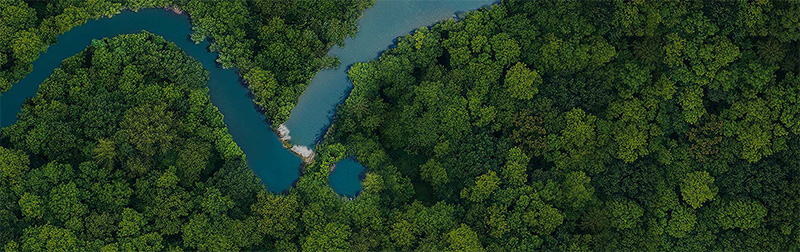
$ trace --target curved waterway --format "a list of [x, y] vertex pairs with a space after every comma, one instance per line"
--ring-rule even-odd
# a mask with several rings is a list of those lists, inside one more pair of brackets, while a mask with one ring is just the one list
[[113, 17], [90, 21], [58, 37], [58, 43], [50, 46], [33, 64], [33, 71], [0, 98], [0, 126], [4, 127], [13, 124], [24, 100], [35, 95], [39, 85], [60, 65], [61, 61], [84, 50], [90, 43], [92, 39], [96, 39], [146, 31], [159, 35], [176, 44], [189, 55], [199, 61], [210, 74], [207, 84], [212, 104], [216, 106], [224, 116], [223, 120], [234, 140], [246, 155], [247, 163], [270, 191], [279, 192], [289, 188], [299, 175], [300, 158], [283, 148], [282, 144], [265, 121], [265, 116], [258, 112], [248, 96], [248, 90], [242, 85], [235, 69], [222, 69], [216, 65], [217, 54], [208, 51], [209, 42], [196, 44], [188, 38], [192, 31], [190, 21], [186, 15], [180, 15], [161, 9], [145, 9], [137, 12], [125, 11]]
[[[189, 55], [199, 61], [210, 74], [207, 84], [212, 104], [219, 109], [233, 139], [245, 153], [248, 164], [271, 192], [280, 192], [289, 188], [299, 176], [300, 158], [284, 148], [282, 143], [266, 123], [265, 116], [258, 112], [248, 96], [248, 90], [242, 85], [235, 69], [223, 69], [216, 66], [217, 54], [208, 51], [209, 42], [196, 44], [188, 39], [191, 32], [191, 26], [188, 17], [159, 9], [145, 9], [138, 12], [125, 11], [113, 17], [90, 21], [58, 37], [58, 43], [50, 46], [33, 64], [33, 71], [6, 93], [0, 96], [0, 127], [5, 127], [14, 123], [24, 101], [35, 95], [39, 85], [59, 66], [62, 60], [78, 53], [87, 47], [92, 40], [139, 32], [145, 30], [163, 37], [177, 45]], [[316, 75], [296, 106], [286, 124], [291, 133], [292, 143], [301, 146], [314, 146], [330, 124], [335, 107], [345, 99], [352, 85], [347, 78], [346, 70], [352, 63], [375, 59], [379, 53], [394, 43], [394, 39], [419, 27], [430, 25], [440, 20], [453, 17], [456, 12], [475, 9], [491, 4], [494, 0], [465, 0], [417, 1], [377, 0], [374, 6], [366, 11], [359, 21], [360, 30], [355, 37], [346, 39], [346, 47], [332, 49], [331, 53], [339, 57], [342, 63], [339, 68], [322, 71]], [[359, 177], [364, 168], [351, 158], [339, 163], [328, 181], [337, 193], [353, 196], [361, 189]]]
[[[478, 9], [496, 2], [496, 0], [377, 0], [371, 8], [366, 10], [359, 22], [359, 30], [355, 37], [345, 39], [345, 47], [334, 47], [329, 53], [338, 56], [341, 62], [338, 68], [323, 70], [316, 74], [311, 83], [298, 101], [285, 125], [289, 132], [292, 144], [300, 146], [314, 146], [322, 137], [329, 127], [337, 105], [343, 102], [348, 95], [353, 86], [347, 75], [347, 71], [352, 64], [376, 59], [380, 53], [394, 44], [397, 37], [405, 35], [420, 27], [432, 25], [439, 21], [453, 17], [459, 12]], [[359, 175], [365, 169], [352, 159], [347, 159], [337, 165], [328, 182], [337, 193], [353, 196], [361, 189]]]

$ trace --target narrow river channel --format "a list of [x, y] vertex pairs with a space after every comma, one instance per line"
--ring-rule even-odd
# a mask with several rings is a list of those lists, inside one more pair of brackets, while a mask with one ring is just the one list
[[[280, 192], [289, 188], [299, 176], [300, 158], [284, 148], [281, 142], [265, 121], [265, 116], [258, 112], [249, 98], [247, 89], [242, 86], [235, 69], [222, 69], [215, 64], [217, 54], [207, 51], [208, 42], [196, 44], [188, 39], [191, 32], [191, 26], [188, 17], [159, 9], [147, 9], [136, 12], [125, 11], [113, 17], [90, 21], [58, 37], [58, 43], [50, 46], [33, 64], [33, 71], [0, 98], [0, 127], [5, 127], [14, 123], [24, 100], [35, 95], [39, 85], [60, 65], [61, 61], [83, 50], [92, 40], [139, 32], [146, 30], [173, 42], [188, 54], [196, 59], [210, 72], [208, 84], [211, 101], [220, 111], [232, 137], [246, 155], [247, 163], [270, 191]], [[322, 71], [317, 74], [295, 108], [286, 124], [294, 145], [313, 147], [330, 124], [335, 107], [346, 98], [352, 85], [347, 78], [346, 69], [353, 63], [375, 59], [379, 53], [389, 47], [396, 37], [404, 35], [419, 27], [433, 24], [437, 21], [451, 17], [457, 12], [475, 9], [495, 2], [491, 0], [421, 1], [377, 0], [373, 7], [365, 11], [364, 16], [359, 20], [360, 30], [355, 37], [347, 39], [345, 47], [332, 49], [331, 53], [339, 57], [342, 63], [338, 68]], [[349, 159], [337, 166], [330, 178], [330, 184], [337, 193], [353, 197], [361, 188], [359, 177], [364, 168], [354, 161]]]

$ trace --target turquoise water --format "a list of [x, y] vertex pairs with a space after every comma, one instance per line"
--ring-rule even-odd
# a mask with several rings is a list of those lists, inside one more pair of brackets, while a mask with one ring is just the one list
[[53, 45], [34, 62], [33, 71], [0, 98], [0, 126], [4, 127], [13, 124], [24, 100], [35, 95], [39, 84], [43, 82], [64, 59], [76, 54], [87, 47], [93, 39], [116, 36], [122, 34], [138, 33], [144, 30], [159, 35], [176, 44], [189, 55], [199, 61], [210, 73], [208, 83], [211, 101], [222, 113], [226, 124], [233, 139], [241, 148], [246, 155], [247, 163], [270, 191], [280, 192], [290, 187], [299, 176], [300, 158], [283, 148], [282, 144], [265, 121], [265, 116], [257, 112], [248, 96], [248, 90], [242, 86], [235, 69], [223, 69], [216, 66], [217, 54], [207, 51], [208, 42], [197, 44], [189, 40], [191, 26], [188, 17], [159, 9], [145, 9], [136, 13], [127, 11], [113, 17], [90, 21], [58, 37], [58, 43]]
[[[313, 147], [320, 139], [330, 125], [336, 106], [343, 102], [353, 87], [347, 76], [347, 70], [352, 64], [376, 59], [380, 53], [392, 45], [397, 37], [405, 35], [422, 26], [429, 26], [439, 21], [453, 17], [458, 12], [477, 9], [492, 4], [495, 0], [427, 0], [412, 1], [390, 0], [376, 0], [374, 6], [367, 10], [359, 21], [359, 31], [354, 38], [345, 39], [345, 47], [335, 47], [329, 53], [338, 56], [341, 62], [338, 68], [320, 71], [312, 80], [285, 124], [290, 132], [292, 144]], [[361, 187], [358, 176], [364, 168], [354, 161], [349, 159], [340, 163], [330, 176], [329, 183], [338, 193], [353, 196]]]
[[455, 17], [455, 13], [475, 9], [492, 4], [496, 0], [426, 0], [412, 1], [390, 0], [376, 0], [374, 6], [366, 10], [363, 16], [359, 21], [359, 31], [354, 38], [345, 39], [345, 47], [334, 47], [329, 53], [340, 58], [341, 63], [338, 68], [324, 70], [317, 73], [293, 110], [290, 117], [285, 124], [290, 131], [292, 144], [313, 147], [320, 139], [329, 126], [336, 106], [344, 100], [352, 88], [352, 84], [348, 79], [346, 71], [353, 63], [370, 61], [377, 58], [381, 52], [393, 45], [397, 37], [405, 35], [422, 26], [429, 26], [437, 22], [448, 18]]
[[362, 189], [360, 182], [359, 182], [363, 177], [364, 168], [355, 159], [349, 158], [337, 163], [334, 170], [330, 175], [329, 180], [329, 184], [336, 193], [352, 197], [357, 195]]
[[[58, 37], [58, 43], [53, 45], [34, 62], [33, 71], [0, 98], [0, 128], [14, 123], [25, 99], [34, 96], [40, 84], [59, 66], [62, 60], [76, 54], [87, 47], [92, 40], [139, 32], [145, 30], [163, 37], [177, 45], [189, 55], [199, 61], [210, 74], [208, 84], [211, 101], [221, 112], [231, 135], [246, 155], [247, 163], [271, 192], [280, 192], [289, 188], [299, 177], [300, 158], [283, 148], [282, 144], [266, 122], [264, 116], [256, 110], [248, 95], [247, 89], [242, 86], [235, 69], [223, 69], [216, 66], [217, 54], [208, 51], [209, 42], [196, 44], [188, 39], [191, 32], [191, 27], [188, 17], [159, 9], [148, 9], [135, 12], [125, 11], [113, 17], [90, 21]], [[342, 63], [338, 68], [321, 71], [315, 77], [299, 101], [286, 125], [290, 129], [293, 144], [313, 147], [330, 124], [335, 107], [346, 98], [352, 86], [347, 77], [346, 70], [352, 63], [372, 60], [394, 43], [395, 38], [409, 33], [416, 28], [430, 25], [440, 20], [453, 17], [456, 12], [475, 9], [491, 4], [494, 0], [419, 1], [377, 0], [374, 6], [366, 11], [359, 22], [360, 30], [356, 37], [346, 39], [346, 47], [332, 49], [330, 53], [339, 57]], [[329, 179], [330, 184], [337, 193], [353, 196], [361, 189], [359, 175], [365, 169], [351, 158], [339, 163]]]

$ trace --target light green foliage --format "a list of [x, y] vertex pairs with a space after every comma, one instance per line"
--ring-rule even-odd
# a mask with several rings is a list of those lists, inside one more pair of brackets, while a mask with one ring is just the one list
[[35, 219], [38, 219], [43, 217], [42, 201], [40, 197], [34, 194], [29, 193], [25, 193], [19, 200], [19, 207], [22, 212], [24, 217]]
[[485, 251], [480, 242], [476, 233], [468, 226], [462, 223], [460, 227], [450, 232], [446, 236], [446, 240], [449, 245], [446, 251]]
[[694, 229], [697, 223], [697, 218], [693, 210], [683, 206], [680, 206], [672, 211], [670, 219], [666, 228], [666, 232], [670, 235], [676, 238], [683, 238], [690, 232]]
[[0, 77], [0, 93], [3, 93], [7, 91], [11, 88], [11, 84], [7, 79]]
[[281, 238], [287, 238], [292, 237], [292, 233], [297, 227], [297, 223], [299, 203], [296, 197], [282, 197], [263, 193], [259, 193], [257, 202], [251, 206], [251, 209], [259, 219], [257, 229], [260, 234], [265, 234], [272, 237]]
[[12, 149], [7, 149], [0, 146], [0, 173], [0, 180], [4, 184], [2, 185], [6, 185], [18, 182], [21, 177], [28, 172], [30, 162], [28, 156], [24, 154], [24, 152]]
[[492, 49], [494, 52], [498, 63], [502, 66], [509, 66], [518, 60], [520, 55], [520, 47], [517, 42], [506, 33], [502, 33], [492, 36], [490, 41]]
[[564, 217], [557, 209], [542, 202], [534, 199], [531, 203], [531, 209], [522, 214], [521, 219], [533, 232], [542, 235], [547, 235], [552, 233], [557, 227], [563, 223]]
[[405, 220], [401, 220], [392, 224], [389, 235], [390, 239], [399, 247], [408, 247], [412, 246], [415, 242], [415, 230], [412, 224]]
[[519, 186], [527, 182], [527, 165], [531, 159], [523, 153], [521, 149], [514, 147], [508, 151], [506, 164], [502, 167], [501, 173], [505, 182], [515, 186]]
[[115, 144], [113, 141], [105, 139], [99, 139], [97, 145], [93, 151], [93, 156], [95, 160], [99, 163], [103, 164], [110, 168], [114, 166], [116, 159], [117, 154]]
[[475, 184], [468, 188], [463, 189], [460, 196], [474, 202], [481, 202], [489, 198], [493, 192], [499, 188], [499, 184], [500, 180], [494, 171], [490, 171], [484, 175], [478, 176], [475, 180]]
[[203, 211], [211, 216], [216, 216], [225, 215], [227, 211], [234, 207], [234, 203], [228, 196], [223, 196], [219, 189], [213, 188], [207, 188], [205, 194], [202, 199], [200, 206], [203, 210]]
[[76, 251], [83, 246], [81, 242], [72, 231], [47, 224], [44, 225], [26, 228], [20, 240], [19, 247], [20, 251]]
[[702, 102], [703, 90], [700, 86], [693, 86], [685, 89], [678, 94], [678, 99], [681, 106], [683, 110], [683, 114], [684, 120], [688, 123], [693, 124], [697, 122], [706, 112]]
[[641, 128], [631, 124], [630, 124], [619, 129], [619, 130], [615, 136], [614, 140], [619, 144], [617, 154], [618, 158], [628, 163], [632, 162], [642, 156], [649, 154], [649, 150], [647, 148], [647, 128]]
[[557, 165], [566, 166], [561, 163], [569, 163], [569, 161], [580, 161], [595, 151], [597, 142], [595, 126], [597, 119], [594, 115], [588, 114], [581, 109], [577, 108], [564, 114], [566, 125], [559, 136], [560, 144], [560, 148], [564, 150], [570, 159], [564, 158], [564, 160], [557, 161]]
[[385, 183], [383, 179], [380, 175], [373, 173], [367, 173], [365, 176], [363, 183], [362, 181], [363, 191], [366, 193], [378, 193], [384, 189], [385, 189]]
[[507, 92], [511, 97], [523, 100], [527, 100], [530, 99], [539, 92], [537, 87], [543, 82], [537, 71], [528, 69], [524, 63], [518, 62], [509, 69], [506, 75], [505, 82], [504, 84]]
[[123, 237], [134, 236], [140, 234], [142, 227], [146, 224], [143, 215], [130, 208], [125, 208], [121, 215], [121, 219], [119, 223], [119, 229], [117, 233], [118, 236]]
[[579, 208], [584, 207], [593, 196], [595, 189], [590, 183], [591, 182], [591, 178], [581, 171], [566, 173], [562, 187], [563, 200], [568, 205], [575, 208]]
[[13, 54], [16, 59], [22, 64], [28, 64], [33, 62], [37, 58], [39, 53], [43, 50], [45, 45], [42, 42], [40, 38], [35, 31], [29, 31], [27, 30], [18, 32], [11, 41], [13, 50]]
[[717, 188], [714, 184], [714, 179], [708, 172], [702, 171], [698, 171], [689, 173], [683, 178], [681, 186], [681, 195], [684, 200], [688, 204], [693, 208], [696, 209], [702, 206], [705, 202], [713, 200], [716, 195]]

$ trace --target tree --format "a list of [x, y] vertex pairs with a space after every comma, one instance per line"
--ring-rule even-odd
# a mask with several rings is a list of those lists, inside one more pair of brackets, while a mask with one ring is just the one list
[[76, 251], [83, 247], [83, 241], [79, 239], [72, 231], [47, 224], [41, 226], [37, 226], [26, 228], [20, 240], [19, 248], [23, 251]]
[[671, 212], [671, 217], [666, 228], [666, 232], [670, 235], [676, 238], [683, 238], [694, 229], [697, 222], [697, 218], [693, 210], [683, 206], [679, 206]]
[[391, 227], [389, 232], [389, 236], [395, 245], [401, 248], [407, 248], [412, 246], [416, 241], [416, 230], [414, 225], [405, 220], [399, 220], [401, 221], [394, 222]]
[[696, 209], [702, 206], [705, 202], [713, 200], [716, 195], [717, 188], [714, 185], [714, 179], [708, 172], [702, 171], [697, 171], [695, 172], [689, 173], [683, 178], [681, 186], [681, 194], [683, 198], [692, 208]]
[[119, 228], [117, 232], [117, 236], [124, 237], [135, 236], [139, 235], [142, 228], [146, 223], [144, 219], [143, 215], [134, 210], [130, 208], [125, 208], [122, 213], [120, 222], [118, 223]]
[[113, 167], [117, 154], [115, 144], [113, 141], [105, 139], [99, 139], [97, 145], [94, 150], [94, 158], [97, 162], [105, 165], [106, 167], [111, 168]]
[[446, 240], [449, 245], [446, 251], [485, 251], [479, 240], [477, 235], [470, 227], [462, 223], [460, 227], [450, 232], [446, 236]]
[[591, 178], [581, 171], [574, 171], [566, 174], [562, 185], [563, 201], [572, 208], [577, 209], [584, 207], [593, 196], [595, 189], [591, 184]]
[[497, 61], [501, 66], [506, 67], [518, 61], [520, 54], [521, 49], [517, 41], [510, 37], [510, 35], [506, 33], [500, 33], [493, 36], [490, 41], [493, 52], [494, 50], [494, 55]]
[[80, 193], [75, 182], [70, 182], [68, 183], [61, 184], [51, 189], [47, 202], [48, 212], [56, 219], [62, 222], [68, 222], [83, 216], [88, 212], [88, 206], [82, 202], [79, 197]]
[[214, 188], [206, 188], [206, 191], [200, 205], [204, 212], [211, 216], [224, 216], [228, 210], [234, 207], [234, 203], [228, 196], [223, 196], [221, 190]]
[[636, 227], [640, 222], [644, 212], [641, 206], [634, 201], [627, 199], [617, 199], [606, 202], [606, 210], [610, 215], [610, 225], [618, 230], [629, 229]]
[[530, 156], [541, 156], [543, 152], [547, 150], [546, 135], [547, 131], [543, 126], [543, 121], [541, 117], [533, 115], [532, 111], [528, 109], [524, 109], [515, 113], [510, 120], [512, 132], [508, 135], [516, 144]]
[[597, 118], [595, 116], [586, 113], [581, 109], [576, 108], [564, 114], [564, 118], [566, 122], [565, 126], [561, 131], [559, 138], [560, 147], [566, 154], [566, 156], [558, 156], [559, 160], [554, 160], [558, 168], [575, 168], [580, 169], [585, 167], [590, 160], [589, 158], [591, 154], [595, 153], [597, 144], [597, 135], [595, 131]]
[[13, 54], [16, 59], [20, 61], [21, 64], [28, 64], [34, 61], [38, 58], [39, 53], [43, 51], [45, 47], [45, 45], [35, 31], [25, 30], [17, 33], [12, 41]]
[[542, 235], [548, 235], [555, 231], [556, 228], [564, 222], [564, 216], [557, 209], [539, 200], [534, 199], [530, 202], [532, 203], [528, 210], [523, 213], [521, 217], [522, 222], [526, 224], [532, 232]]
[[235, 246], [228, 236], [223, 235], [223, 232], [227, 231], [212, 219], [208, 218], [205, 214], [198, 214], [192, 216], [187, 224], [182, 227], [182, 235], [183, 245], [186, 247], [201, 250], [228, 251], [233, 250]]
[[511, 97], [522, 100], [526, 100], [530, 99], [539, 92], [538, 87], [542, 82], [542, 79], [536, 70], [529, 70], [525, 64], [521, 62], [518, 62], [509, 69], [506, 75], [504, 84], [506, 91]]
[[440, 186], [445, 184], [450, 181], [445, 170], [439, 162], [434, 159], [429, 159], [426, 163], [420, 166], [420, 174], [422, 178], [430, 183], [434, 186]]
[[527, 165], [530, 159], [523, 153], [521, 149], [514, 147], [508, 151], [506, 164], [502, 167], [501, 173], [506, 183], [515, 186], [519, 186], [525, 184], [527, 181]]
[[176, 167], [178, 170], [181, 177], [181, 181], [186, 184], [190, 184], [200, 179], [200, 175], [207, 168], [210, 150], [212, 148], [206, 143], [201, 143], [194, 141], [188, 141], [178, 154], [178, 157], [176, 161]]
[[718, 209], [716, 216], [717, 223], [724, 229], [738, 228], [743, 230], [746, 229], [750, 229], [758, 227], [767, 215], [767, 210], [760, 202], [750, 199], [741, 199], [739, 200], [732, 200], [724, 203], [722, 207]]
[[152, 156], [158, 153], [164, 153], [172, 144], [176, 137], [174, 130], [169, 126], [174, 124], [173, 119], [173, 112], [168, 110], [166, 104], [148, 105], [132, 108], [125, 112], [125, 116], [120, 125], [124, 137], [139, 151], [146, 157]]
[[326, 224], [324, 227], [315, 227], [311, 232], [304, 240], [302, 246], [302, 250], [307, 251], [345, 251], [350, 249], [350, 244], [348, 241], [351, 235], [351, 231], [349, 226], [334, 222]]
[[258, 193], [258, 200], [250, 208], [258, 218], [257, 229], [259, 233], [280, 239], [291, 239], [298, 231], [298, 211], [300, 206], [297, 197], [293, 196], [278, 196], [265, 193]]
[[684, 120], [688, 123], [693, 124], [699, 121], [700, 119], [707, 112], [703, 106], [702, 98], [704, 89], [696, 85], [691, 87], [688, 87], [678, 94], [678, 100], [680, 104], [683, 109], [683, 113]]
[[25, 217], [30, 218], [35, 220], [39, 219], [43, 217], [43, 213], [42, 202], [40, 197], [34, 194], [28, 193], [26, 192], [19, 200], [19, 207]]
[[23, 175], [27, 173], [29, 169], [30, 162], [28, 156], [24, 154], [24, 152], [12, 149], [7, 149], [0, 146], [0, 171], [3, 173], [0, 173], [0, 182], [3, 182], [4, 185], [8, 185], [5, 183], [14, 183], [19, 182]]
[[473, 186], [465, 188], [461, 191], [461, 197], [469, 200], [475, 202], [481, 202], [489, 198], [492, 193], [499, 188], [499, 179], [494, 171], [490, 171], [485, 174], [477, 177]]

